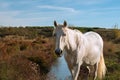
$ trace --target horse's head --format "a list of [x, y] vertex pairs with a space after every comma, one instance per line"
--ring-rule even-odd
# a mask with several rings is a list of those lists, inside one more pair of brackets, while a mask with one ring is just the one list
[[67, 23], [68, 22], [64, 21], [63, 25], [57, 24], [56, 20], [55, 22], [54, 20], [54, 26], [55, 26], [53, 35], [54, 35], [56, 43], [56, 45], [55, 52], [57, 56], [61, 56], [64, 49], [66, 45], [67, 40], [66, 42], [66, 40], [67, 36], [66, 38], [67, 34], [66, 31], [67, 27]]

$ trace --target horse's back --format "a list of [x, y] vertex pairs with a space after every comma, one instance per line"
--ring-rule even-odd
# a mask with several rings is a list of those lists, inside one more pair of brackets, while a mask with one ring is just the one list
[[101, 44], [99, 45], [103, 45], [103, 41], [102, 38], [98, 33], [90, 31], [90, 32], [85, 33], [84, 36], [89, 42], [91, 42], [96, 43], [97, 42]]
[[98, 60], [99, 62], [100, 56], [101, 52], [102, 54], [103, 48], [103, 41], [101, 37], [98, 33], [94, 32], [88, 32], [84, 34], [85, 41], [86, 53], [87, 54], [84, 58], [86, 63], [89, 64], [93, 64], [97, 62]]

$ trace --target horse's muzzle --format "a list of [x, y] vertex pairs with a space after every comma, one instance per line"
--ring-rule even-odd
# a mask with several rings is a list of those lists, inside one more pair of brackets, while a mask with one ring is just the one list
[[62, 51], [61, 49], [56, 49], [55, 52], [57, 56], [61, 57]]

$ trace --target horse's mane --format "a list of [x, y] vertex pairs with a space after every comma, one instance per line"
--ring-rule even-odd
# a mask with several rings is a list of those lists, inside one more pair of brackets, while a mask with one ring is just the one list
[[74, 31], [82, 34], [82, 32], [80, 30], [76, 29], [72, 28], [74, 27], [69, 26], [66, 28], [73, 30]]
[[74, 29], [74, 31], [82, 33], [82, 32], [76, 29]]
[[82, 32], [76, 29], [74, 29], [74, 31], [80, 34], [84, 34]]

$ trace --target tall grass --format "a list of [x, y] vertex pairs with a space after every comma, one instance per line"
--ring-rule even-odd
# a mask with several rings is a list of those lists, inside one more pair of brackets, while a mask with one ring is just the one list
[[[30, 28], [31, 27], [21, 28], [23, 27], [17, 28], [13, 28], [9, 27], [11, 28], [0, 28], [0, 80], [46, 80], [46, 75], [50, 68], [50, 67], [55, 60], [56, 59], [56, 55], [54, 53], [54, 43], [51, 36], [52, 36], [52, 32], [53, 28], [48, 27], [44, 28], [35, 27], [37, 28], [32, 27]], [[104, 53], [105, 63], [107, 67], [107, 74], [104, 80], [120, 80], [120, 39], [120, 30], [118, 29], [96, 29], [86, 28], [88, 29], [82, 28], [83, 29], [78, 28], [76, 28], [83, 31], [81, 32], [91, 31], [91, 30], [99, 33], [102, 37], [104, 41]]]
[[113, 30], [115, 34], [115, 38], [114, 42], [116, 43], [120, 43], [120, 30], [118, 29], [113, 29]]
[[[15, 30], [18, 30], [18, 28], [4, 28], [1, 30], [6, 30], [0, 33], [2, 35], [0, 39], [0, 80], [44, 80], [48, 77], [46, 75], [50, 68], [50, 67], [55, 59], [56, 59], [56, 55], [55, 57], [53, 50], [54, 49], [52, 41], [50, 38], [46, 38], [45, 34], [44, 36], [38, 33], [34, 33], [35, 32], [34, 29], [27, 28], [32, 31], [30, 32], [32, 33], [28, 34], [30, 31], [26, 32], [28, 31], [24, 30], [24, 28], [21, 28], [23, 31], [19, 31], [21, 32], [20, 36], [19, 33]], [[33, 34], [33, 32], [36, 36], [31, 37], [30, 35], [34, 35]], [[24, 34], [23, 30], [24, 31], [26, 31], [25, 35], [22, 34]], [[7, 32], [7, 29], [11, 30]], [[9, 33], [10, 31], [11, 33]], [[12, 37], [11, 35], [12, 34]]]

